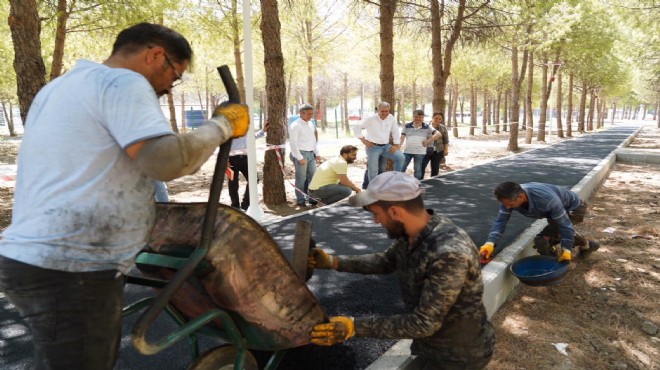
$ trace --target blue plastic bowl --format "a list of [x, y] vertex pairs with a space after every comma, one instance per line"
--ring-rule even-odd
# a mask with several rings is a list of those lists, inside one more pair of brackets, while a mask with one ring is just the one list
[[517, 277], [524, 284], [532, 286], [548, 286], [557, 284], [564, 278], [568, 270], [569, 262], [557, 262], [556, 257], [548, 256], [536, 255], [522, 258], [512, 263], [510, 267], [511, 273]]

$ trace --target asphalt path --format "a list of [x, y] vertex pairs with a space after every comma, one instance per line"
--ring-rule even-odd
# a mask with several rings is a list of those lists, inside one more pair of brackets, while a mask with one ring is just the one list
[[[494, 186], [502, 181], [531, 182], [545, 182], [570, 187], [576, 184], [637, 129], [637, 126], [613, 126], [608, 129], [556, 144], [467, 169], [450, 173], [424, 181], [426, 206], [447, 216], [468, 232], [477, 245], [483, 244], [497, 212], [498, 204], [491, 194]], [[369, 213], [361, 209], [339, 204], [281, 220], [265, 227], [281, 247], [287, 259], [291, 256], [295, 224], [299, 219], [312, 222], [313, 237], [319, 246], [335, 254], [353, 255], [382, 251], [391, 243], [380, 225], [375, 225]], [[317, 270], [308, 285], [328, 315], [341, 315], [356, 316], [397, 314], [404, 310], [395, 276], [360, 275]], [[335, 370], [364, 369], [397, 341], [353, 337], [343, 345], [328, 347], [305, 346], [288, 350], [279, 369], [292, 370]], [[137, 316], [123, 319], [120, 353], [116, 368], [124, 370], [186, 369], [191, 362], [187, 341], [182, 341], [160, 353], [150, 356], [141, 355], [132, 348], [130, 334]], [[30, 369], [31, 335], [9, 302], [0, 294], [0, 369]], [[534, 222], [515, 213], [497, 247], [496, 253]], [[155, 321], [149, 338], [159, 338], [176, 329], [176, 325], [164, 314]], [[128, 284], [125, 290], [125, 301], [129, 303], [153, 294], [152, 289]], [[200, 347], [202, 351], [221, 344], [217, 339], [200, 337]], [[255, 354], [262, 368], [270, 354], [261, 352]]]

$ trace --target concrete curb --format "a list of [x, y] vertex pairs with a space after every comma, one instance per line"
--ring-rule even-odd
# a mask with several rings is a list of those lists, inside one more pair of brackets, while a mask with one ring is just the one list
[[[484, 303], [489, 317], [492, 317], [506, 300], [513, 289], [519, 284], [519, 280], [509, 272], [508, 268], [512, 262], [520, 258], [537, 254], [532, 247], [534, 237], [548, 224], [544, 218], [535, 222], [512, 243], [503, 250], [489, 263], [482, 270], [484, 285]], [[588, 199], [592, 192], [603, 182], [616, 160], [623, 154], [625, 158], [634, 158], [638, 160], [644, 155], [644, 163], [660, 163], [660, 155], [634, 154], [634, 150], [625, 150], [643, 128], [640, 127], [595, 167], [577, 184], [571, 189], [580, 195], [581, 199]], [[398, 342], [365, 370], [418, 370], [419, 366], [410, 354], [410, 345], [412, 341], [407, 339]], [[657, 158], [658, 162], [651, 162]]]

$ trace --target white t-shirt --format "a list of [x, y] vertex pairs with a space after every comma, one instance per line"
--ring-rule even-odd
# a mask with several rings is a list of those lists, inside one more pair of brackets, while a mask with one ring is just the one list
[[142, 75], [126, 69], [113, 68], [89, 61], [78, 61], [73, 69], [45, 86], [36, 96], [28, 113], [25, 132], [19, 154], [12, 223], [3, 234], [4, 239], [0, 241], [0, 255], [29, 264], [49, 269], [78, 272], [117, 269], [126, 272], [133, 264], [134, 256], [144, 245], [154, 222], [153, 180], [146, 177], [123, 150], [129, 145], [150, 138], [172, 134], [169, 123], [162, 113], [155, 91]]

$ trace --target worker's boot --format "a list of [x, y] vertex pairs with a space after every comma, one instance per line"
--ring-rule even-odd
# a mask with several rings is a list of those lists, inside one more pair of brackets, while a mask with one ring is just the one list
[[550, 245], [550, 244], [544, 237], [539, 235], [534, 238], [534, 243], [533, 248], [537, 250], [540, 255], [553, 256], [555, 255], [555, 252]]
[[589, 240], [586, 246], [581, 247], [581, 251], [587, 253], [593, 252], [599, 249], [600, 248], [600, 244], [596, 241], [592, 240]]

